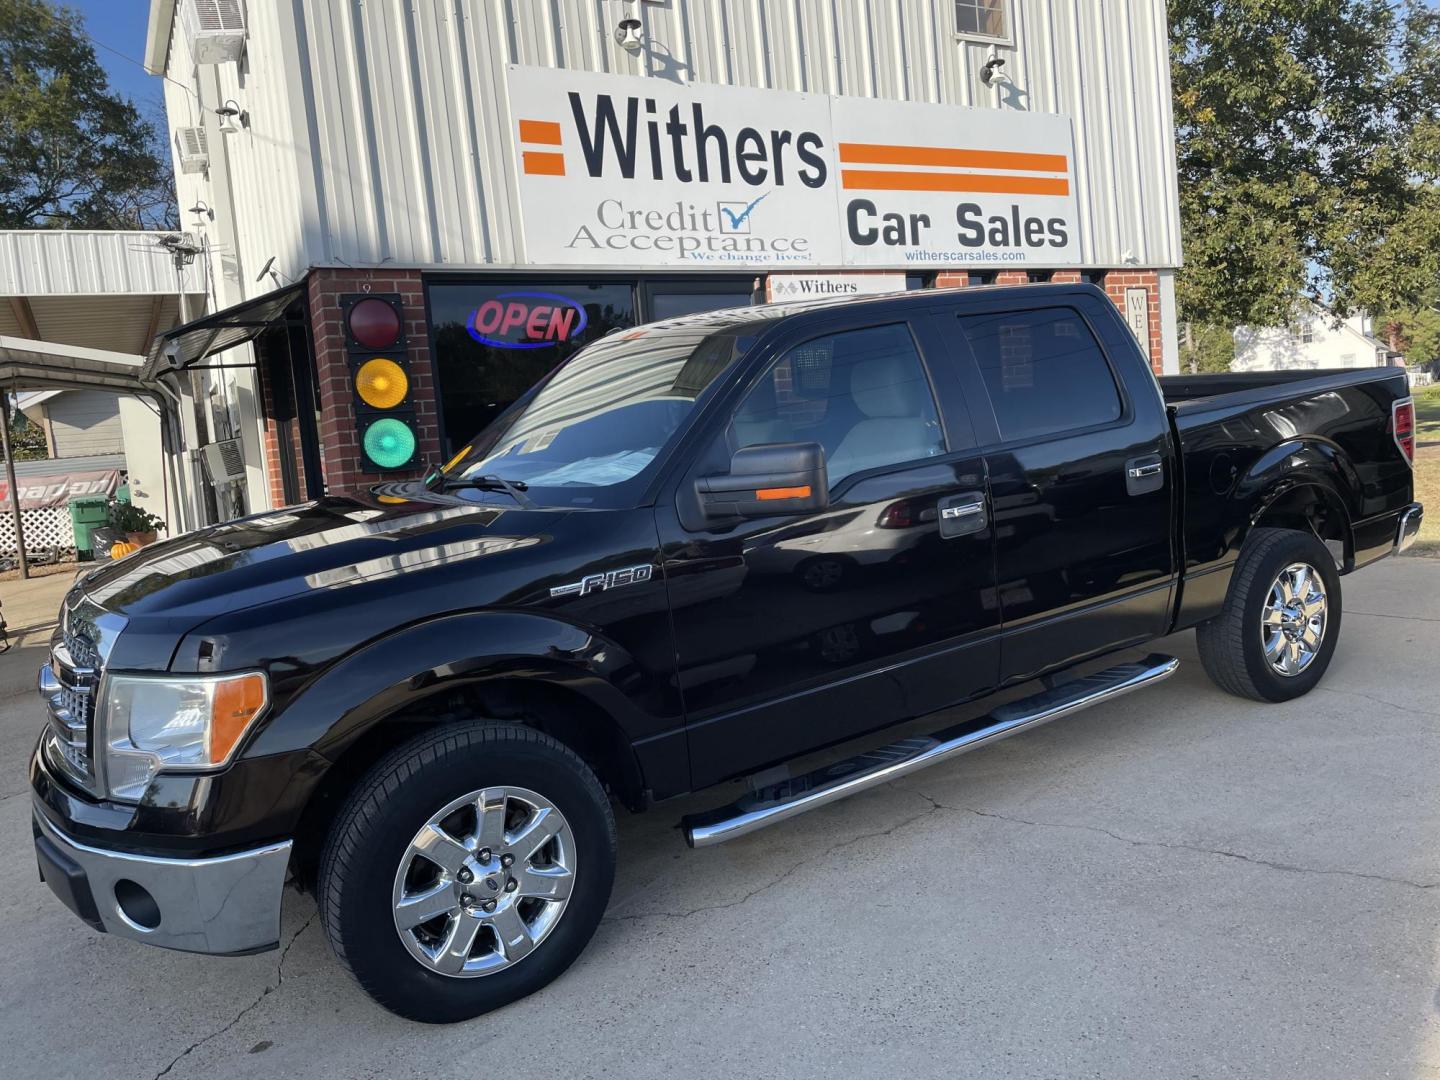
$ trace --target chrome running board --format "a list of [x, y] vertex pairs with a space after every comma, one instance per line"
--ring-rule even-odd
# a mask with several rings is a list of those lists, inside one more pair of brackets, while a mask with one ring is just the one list
[[953, 758], [984, 745], [1160, 681], [1172, 675], [1180, 663], [1176, 658], [1154, 653], [1139, 661], [1125, 663], [1054, 686], [1028, 697], [1000, 705], [986, 715], [926, 736], [909, 737], [814, 771], [763, 788], [719, 809], [685, 817], [681, 823], [687, 843], [692, 847], [710, 846], [744, 835]]

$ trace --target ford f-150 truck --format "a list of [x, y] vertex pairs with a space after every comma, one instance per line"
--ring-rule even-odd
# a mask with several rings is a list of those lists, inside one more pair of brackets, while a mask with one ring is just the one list
[[[1340, 637], [1342, 576], [1408, 545], [1421, 523], [1411, 478], [1415, 420], [1402, 370], [1156, 379], [1115, 307], [1093, 286], [970, 289], [755, 307], [697, 315], [611, 334], [560, 366], [430, 476], [213, 526], [145, 548], [82, 576], [67, 596], [39, 687], [50, 712], [31, 762], [35, 845], [44, 881], [94, 929], [171, 948], [236, 955], [276, 946], [285, 882], [313, 891], [333, 952], [377, 1001], [401, 1015], [433, 1023], [469, 1018], [544, 987], [580, 954], [605, 911], [617, 862], [613, 802], [635, 810], [727, 781], [749, 781], [737, 801], [680, 822], [692, 846], [721, 842], [1167, 677], [1178, 661], [1134, 647], [1193, 626], [1205, 670], [1223, 690], [1268, 703], [1306, 694], [1324, 674]], [[793, 759], [1023, 683], [1034, 692], [924, 737], [905, 737], [802, 776], [789, 771]]]

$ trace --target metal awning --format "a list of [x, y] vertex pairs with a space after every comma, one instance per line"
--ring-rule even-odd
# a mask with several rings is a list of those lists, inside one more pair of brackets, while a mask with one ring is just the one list
[[284, 313], [305, 291], [305, 283], [300, 281], [177, 327], [155, 337], [145, 358], [144, 378], [151, 379], [162, 373], [192, 367], [212, 354], [246, 343], [280, 320]]
[[29, 339], [0, 336], [0, 388], [16, 391], [38, 389], [78, 389], [105, 390], [117, 393], [154, 394], [156, 388], [144, 375], [144, 356]]

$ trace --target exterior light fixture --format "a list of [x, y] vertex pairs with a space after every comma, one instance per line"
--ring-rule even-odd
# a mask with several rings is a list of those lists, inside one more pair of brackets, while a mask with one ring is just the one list
[[997, 80], [1005, 78], [1004, 74], [1000, 69], [1004, 67], [1005, 62], [1003, 58], [992, 55], [981, 68], [979, 75], [981, 82], [988, 87], [992, 86]]
[[638, 55], [641, 50], [643, 44], [641, 35], [642, 25], [630, 3], [626, 0], [625, 5], [626, 14], [620, 21], [614, 33], [614, 39], [621, 48], [632, 55]]
[[236, 101], [229, 99], [213, 112], [220, 118], [220, 131], [226, 135], [236, 134], [241, 130], [249, 127], [249, 113], [242, 109]]

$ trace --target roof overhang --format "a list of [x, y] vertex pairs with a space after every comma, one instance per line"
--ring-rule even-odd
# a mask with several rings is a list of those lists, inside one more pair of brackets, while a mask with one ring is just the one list
[[176, 0], [151, 0], [147, 28], [146, 43], [144, 57], [144, 68], [150, 74], [164, 76], [175, 13]]
[[172, 329], [155, 337], [145, 358], [143, 377], [150, 381], [164, 373], [195, 366], [209, 356], [251, 341], [265, 330], [283, 321], [287, 309], [304, 295], [306, 286], [304, 280], [283, 287]]
[[138, 355], [101, 350], [14, 337], [0, 336], [0, 388], [7, 390], [65, 390], [78, 389], [101, 390], [119, 393], [154, 395], [156, 388], [143, 378], [144, 358]]

